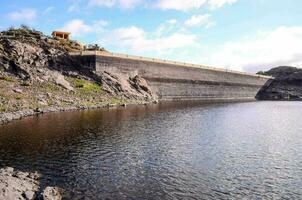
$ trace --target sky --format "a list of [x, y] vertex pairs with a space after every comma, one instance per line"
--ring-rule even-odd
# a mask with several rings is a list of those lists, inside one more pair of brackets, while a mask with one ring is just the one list
[[63, 0], [59, 1], [49, 0], [0, 0], [0, 30], [4, 30], [10, 27], [17, 27], [24, 24], [50, 35], [53, 30], [59, 30], [71, 32], [71, 38], [86, 44], [97, 44], [112, 52], [151, 57], [199, 64], [242, 71], [255, 72], [268, 69], [282, 65], [288, 65], [302, 68], [302, 0], [296, 0], [169, 0]]

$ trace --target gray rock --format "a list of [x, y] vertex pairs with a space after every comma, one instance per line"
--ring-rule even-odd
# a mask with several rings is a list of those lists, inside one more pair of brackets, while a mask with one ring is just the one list
[[17, 171], [10, 167], [0, 169], [0, 200], [16, 200], [14, 199], [22, 200], [32, 200], [36, 199], [51, 200], [62, 200], [62, 195], [60, 194], [62, 190], [57, 187], [46, 187], [43, 192], [39, 194], [39, 179], [40, 175], [36, 172], [32, 173]]
[[25, 191], [24, 195], [26, 199], [34, 199], [35, 197], [35, 192], [33, 191]]
[[73, 91], [74, 91], [74, 89], [70, 84], [69, 82], [65, 80], [64, 76], [58, 72], [54, 72], [52, 75], [54, 82], [59, 85], [68, 90]]
[[39, 189], [39, 185], [38, 176], [35, 180], [30, 177], [30, 173], [16, 171], [12, 168], [8, 167], [10, 168], [5, 168], [0, 170], [0, 199], [11, 200], [17, 199], [24, 200], [30, 200], [35, 198], [37, 193]]
[[266, 72], [259, 72], [257, 73], [275, 77], [275, 78], [272, 82], [272, 83], [267, 86], [263, 87], [257, 95], [257, 99], [262, 100], [294, 100], [301, 101], [302, 91], [302, 69], [296, 68], [294, 67], [283, 66], [275, 68], [274, 68]]
[[42, 195], [41, 194], [43, 200], [61, 200], [62, 198], [61, 194], [60, 193], [60, 189], [57, 187], [46, 187], [43, 192]]
[[16, 93], [22, 94], [23, 93], [22, 89], [16, 88], [11, 89]]

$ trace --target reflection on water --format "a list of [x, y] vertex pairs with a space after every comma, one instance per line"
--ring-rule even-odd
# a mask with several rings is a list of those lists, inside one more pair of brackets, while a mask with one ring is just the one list
[[302, 112], [302, 102], [262, 102], [219, 104], [204, 104], [188, 102], [163, 104], [146, 107], [142, 106], [107, 110], [101, 110], [48, 114], [41, 117], [33, 117], [11, 123], [0, 127], [0, 167], [11, 166], [21, 170], [30, 171], [39, 171], [42, 175], [42, 185], [48, 185], [59, 186], [65, 190], [64, 195], [66, 199], [140, 199], [239, 199], [243, 198], [254, 199], [299, 199], [302, 195], [302, 126], [301, 122]]

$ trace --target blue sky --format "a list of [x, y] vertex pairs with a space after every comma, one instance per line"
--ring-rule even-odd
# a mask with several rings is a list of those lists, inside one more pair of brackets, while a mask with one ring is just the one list
[[49, 34], [54, 30], [64, 30], [72, 33], [72, 38], [87, 43], [98, 43], [109, 51], [195, 63], [237, 70], [255, 72], [259, 70], [263, 70], [280, 65], [290, 65], [302, 67], [302, 0], [281, 1], [277, 0], [67, 0], [63, 1], [43, 0], [0, 0], [0, 30], [6, 29], [11, 26], [28, 25]]

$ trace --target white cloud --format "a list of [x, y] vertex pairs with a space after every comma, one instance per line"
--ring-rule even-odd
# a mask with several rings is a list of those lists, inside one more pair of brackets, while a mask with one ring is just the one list
[[183, 11], [188, 11], [188, 10], [201, 8], [202, 6], [206, 4], [207, 0], [158, 0], [154, 7], [157, 7], [166, 10], [171, 9]]
[[166, 10], [170, 9], [182, 11], [188, 11], [194, 9], [198, 9], [202, 7], [207, 5], [210, 6], [211, 9], [215, 9], [220, 8], [226, 4], [232, 4], [237, 2], [239, 0], [157, 0], [156, 4], [155, 2], [155, 7], [162, 8], [160, 9]]
[[[225, 5], [226, 4], [232, 4], [238, 1], [239, 0], [156, 0], [152, 1], [142, 0], [89, 0], [88, 2], [88, 6], [90, 7], [95, 6], [110, 7], [117, 6], [117, 5], [124, 9], [128, 9], [143, 4], [148, 6], [146, 7], [150, 7], [159, 8], [165, 10], [170, 10], [188, 11], [194, 9], [198, 9], [204, 6], [208, 5], [212, 9], [216, 9], [221, 7]], [[74, 7], [69, 7], [72, 8]]]
[[105, 39], [105, 43], [112, 45], [119, 47], [117, 48], [130, 49], [133, 53], [152, 52], [159, 53], [165, 51], [173, 49], [182, 48], [195, 44], [195, 35], [182, 33], [178, 33], [176, 32], [167, 36], [156, 37], [152, 37], [152, 33], [148, 33], [144, 31], [144, 30], [134, 26], [130, 26], [132, 27], [121, 28], [110, 31], [110, 33]]
[[215, 9], [223, 7], [225, 4], [230, 4], [230, 5], [237, 2], [239, 0], [209, 0], [208, 3], [211, 9]]
[[91, 33], [99, 33], [103, 31], [104, 25], [105, 27], [108, 23], [107, 21], [103, 20], [94, 21], [92, 24], [86, 24], [83, 20], [79, 19], [74, 19], [68, 22], [61, 28], [58, 30], [70, 32], [72, 35], [76, 36], [80, 36], [84, 34]]
[[89, 1], [88, 5], [91, 6], [100, 6], [111, 7], [115, 5], [116, 4], [116, 0], [89, 0]]
[[70, 32], [74, 35], [77, 36], [82, 34], [91, 32], [92, 30], [93, 29], [82, 20], [78, 19], [75, 19], [68, 22], [61, 28], [59, 30]]
[[36, 19], [37, 15], [36, 10], [34, 9], [27, 8], [25, 9], [24, 9], [17, 11], [9, 13], [8, 16], [11, 20], [18, 21], [27, 22], [31, 23]]
[[185, 25], [189, 27], [199, 26], [200, 25], [205, 25], [207, 28], [213, 25], [214, 22], [213, 22], [210, 20], [211, 16], [210, 14], [206, 14], [202, 15], [194, 15], [189, 19], [185, 21]]
[[230, 41], [217, 48], [215, 53], [209, 56], [209, 60], [211, 64], [223, 66], [233, 69], [242, 70], [253, 71], [257, 71], [280, 65], [293, 65], [297, 66], [302, 65], [302, 27], [280, 27], [276, 29], [271, 31], [260, 31], [254, 36], [250, 36], [234, 41]]
[[122, 8], [127, 9], [132, 8], [142, 3], [144, 1], [142, 0], [119, 0], [119, 3]]
[[171, 19], [167, 21], [167, 23], [172, 24], [176, 24], [178, 21], [175, 19]]
[[108, 21], [104, 20], [97, 20], [93, 22], [93, 25], [92, 25], [96, 33], [97, 32], [101, 32], [99, 31], [104, 29], [102, 28], [106, 26], [110, 23]]
[[46, 15], [50, 13], [54, 10], [54, 7], [50, 6], [51, 7], [47, 7], [43, 12], [44, 15]]
[[111, 7], [118, 5], [123, 9], [127, 9], [134, 8], [134, 7], [143, 3], [144, 3], [144, 0], [89, 0], [88, 5], [88, 6], [92, 7], [91, 6]]
[[173, 33], [177, 31], [179, 32], [179, 25], [182, 25], [177, 23], [179, 22], [175, 19], [170, 19], [165, 22], [160, 24], [155, 30], [153, 34], [157, 37], [162, 37], [160, 36], [167, 35]]
[[69, 6], [67, 10], [69, 12], [75, 12], [80, 10], [78, 5], [74, 4], [73, 4]]

